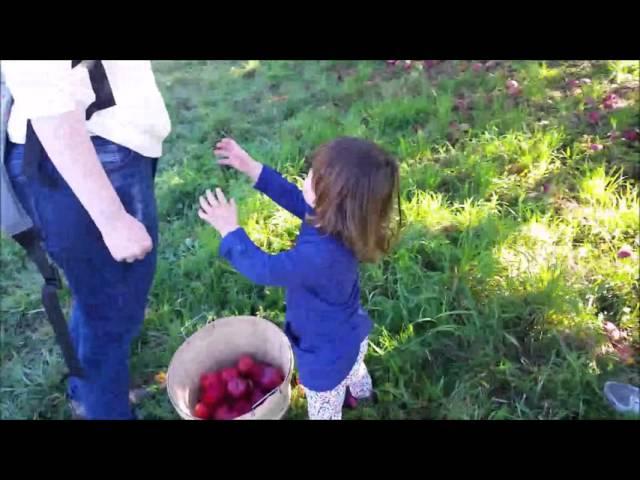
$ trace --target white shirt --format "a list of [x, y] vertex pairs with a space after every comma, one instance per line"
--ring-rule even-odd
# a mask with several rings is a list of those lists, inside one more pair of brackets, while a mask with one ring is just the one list
[[[171, 131], [171, 122], [162, 97], [155, 80], [150, 61], [114, 60], [103, 60], [102, 64], [115, 101], [115, 106], [95, 112], [87, 122], [87, 128], [90, 134], [100, 136], [137, 152], [144, 156], [155, 158], [162, 156], [162, 143]], [[29, 61], [1, 61], [0, 66], [14, 101], [8, 125], [8, 137], [14, 143], [25, 144], [27, 119], [57, 115], [71, 111], [79, 105], [85, 110], [96, 99], [87, 69], [83, 64], [73, 68], [70, 60]]]

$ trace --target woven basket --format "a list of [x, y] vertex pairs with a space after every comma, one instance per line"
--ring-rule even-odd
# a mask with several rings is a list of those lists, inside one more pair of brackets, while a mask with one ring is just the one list
[[288, 410], [291, 397], [291, 379], [294, 363], [291, 345], [281, 329], [268, 320], [251, 316], [239, 316], [218, 319], [204, 326], [185, 341], [175, 353], [169, 365], [167, 376], [167, 391], [171, 402], [180, 418], [190, 420], [198, 420], [192, 413], [197, 401], [200, 376], [206, 372], [234, 365], [242, 354], [249, 354], [259, 361], [268, 363], [280, 368], [285, 374], [285, 379], [279, 387], [271, 392], [248, 413], [235, 419], [240, 420], [272, 420], [281, 419]]

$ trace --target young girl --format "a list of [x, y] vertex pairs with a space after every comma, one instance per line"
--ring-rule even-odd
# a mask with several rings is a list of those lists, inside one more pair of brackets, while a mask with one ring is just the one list
[[290, 250], [274, 255], [267, 254], [257, 247], [238, 224], [235, 201], [228, 201], [218, 187], [215, 197], [209, 190], [200, 199], [199, 216], [214, 227], [222, 236], [220, 255], [225, 258], [242, 274], [257, 284], [285, 287], [287, 308], [285, 332], [292, 344], [301, 382], [305, 390], [310, 419], [340, 419], [347, 388], [356, 399], [363, 399], [372, 396], [372, 382], [364, 362], [372, 321], [361, 307], [358, 274], [358, 261], [375, 261], [389, 249], [391, 234], [391, 212], [399, 182], [398, 166], [395, 160], [372, 142], [354, 138], [339, 138], [320, 147], [311, 158], [311, 170], [305, 180], [302, 191], [271, 168], [256, 161], [231, 139], [225, 139], [218, 143], [215, 152], [221, 165], [228, 165], [247, 175], [254, 182], [254, 187], [303, 221], [295, 246]]

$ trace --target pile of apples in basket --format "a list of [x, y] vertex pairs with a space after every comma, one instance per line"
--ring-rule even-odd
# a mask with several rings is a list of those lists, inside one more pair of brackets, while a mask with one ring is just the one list
[[201, 375], [198, 401], [193, 412], [195, 417], [206, 420], [231, 420], [247, 413], [266, 396], [283, 383], [285, 376], [281, 369], [268, 364], [259, 362], [249, 355], [243, 355], [237, 362], [235, 366], [223, 368], [219, 370], [205, 373]]

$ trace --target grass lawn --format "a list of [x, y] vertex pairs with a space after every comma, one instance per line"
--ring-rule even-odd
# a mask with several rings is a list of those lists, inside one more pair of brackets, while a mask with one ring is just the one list
[[[394, 252], [381, 263], [361, 267], [362, 302], [375, 321], [367, 362], [378, 389], [380, 404], [344, 414], [347, 419], [559, 419], [622, 418], [610, 410], [601, 393], [605, 380], [639, 383], [639, 211], [640, 143], [631, 137], [639, 125], [639, 62], [447, 62], [392, 66], [383, 61], [249, 61], [161, 61], [153, 64], [174, 125], [156, 178], [161, 230], [159, 263], [143, 333], [133, 346], [131, 370], [136, 385], [150, 385], [154, 393], [141, 404], [141, 417], [153, 419], [176, 419], [165, 392], [155, 379], [187, 336], [218, 316], [255, 313], [282, 325], [285, 312], [283, 290], [252, 285], [217, 257], [218, 235], [197, 217], [196, 199], [207, 187], [220, 186], [238, 200], [242, 223], [254, 241], [269, 252], [277, 252], [292, 245], [300, 222], [257, 192], [236, 172], [222, 170], [213, 163], [211, 145], [226, 134], [232, 136], [258, 160], [276, 167], [290, 179], [302, 180], [305, 156], [318, 144], [340, 135], [362, 136], [379, 142], [400, 159], [405, 228]], [[70, 417], [59, 380], [65, 368], [39, 303], [39, 277], [17, 246], [1, 240], [1, 325], [0, 418], [57, 419]], [[306, 417], [305, 402], [296, 388], [288, 418]], [[619, 249], [630, 246], [631, 256], [618, 259]], [[511, 78], [519, 84], [509, 94], [505, 83]]]

